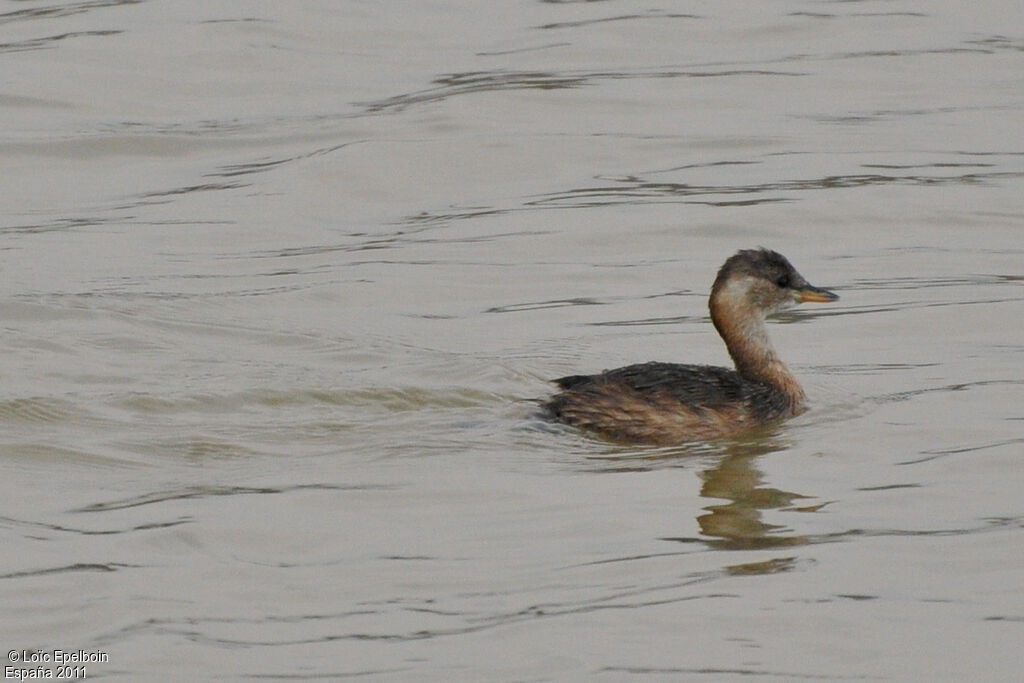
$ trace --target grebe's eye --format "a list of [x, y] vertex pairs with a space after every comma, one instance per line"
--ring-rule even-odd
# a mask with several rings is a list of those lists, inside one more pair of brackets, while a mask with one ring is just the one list
[[783, 274], [777, 278], [776, 283], [780, 288], [787, 288], [790, 284], [790, 278], [788, 274]]

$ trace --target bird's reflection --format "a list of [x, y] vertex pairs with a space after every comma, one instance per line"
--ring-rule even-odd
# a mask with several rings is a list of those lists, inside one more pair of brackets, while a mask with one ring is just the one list
[[788, 527], [763, 521], [764, 510], [778, 510], [812, 512], [828, 504], [821, 502], [802, 505], [797, 501], [813, 498], [811, 496], [766, 486], [763, 472], [756, 467], [759, 458], [769, 453], [787, 450], [792, 445], [775, 430], [766, 430], [745, 440], [659, 449], [640, 454], [615, 452], [611, 457], [601, 457], [600, 471], [613, 472], [647, 471], [655, 468], [680, 466], [684, 463], [694, 463], [696, 458], [709, 466], [697, 473], [702, 482], [699, 496], [717, 501], [702, 508], [703, 512], [696, 519], [701, 533], [699, 537], [661, 537], [662, 540], [684, 543], [700, 543], [715, 549], [732, 550], [770, 549], [804, 545], [813, 541], [811, 537], [790, 533]]
[[702, 534], [710, 539], [705, 541], [712, 547], [723, 549], [761, 549], [803, 545], [809, 541], [805, 536], [787, 535], [783, 526], [767, 523], [762, 518], [764, 510], [792, 508], [794, 502], [808, 496], [764, 486], [763, 473], [755, 467], [757, 458], [765, 453], [779, 449], [777, 444], [761, 442], [735, 445], [712, 467], [699, 473], [702, 479], [701, 496], [728, 501], [704, 507], [707, 513], [696, 518]]

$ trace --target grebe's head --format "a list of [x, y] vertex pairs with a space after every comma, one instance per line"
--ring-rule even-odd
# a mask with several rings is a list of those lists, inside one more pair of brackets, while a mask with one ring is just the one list
[[840, 298], [835, 293], [812, 285], [801, 276], [785, 257], [774, 251], [762, 248], [755, 250], [741, 250], [727, 260], [720, 269], [712, 288], [711, 300], [731, 307], [745, 307], [766, 316], [804, 302], [831, 302]]

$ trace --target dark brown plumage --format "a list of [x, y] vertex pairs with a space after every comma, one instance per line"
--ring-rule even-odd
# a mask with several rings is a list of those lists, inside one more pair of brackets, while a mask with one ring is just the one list
[[733, 436], [760, 424], [792, 416], [803, 411], [804, 392], [797, 381], [775, 354], [764, 327], [765, 316], [804, 301], [828, 302], [839, 298], [833, 293], [810, 285], [780, 253], [762, 249], [740, 251], [725, 262], [717, 274], [709, 302], [712, 321], [726, 344], [737, 370], [719, 367], [652, 362], [628, 366], [592, 375], [576, 375], [554, 380], [560, 390], [544, 406], [550, 416], [568, 424], [587, 429], [617, 441], [668, 444]]

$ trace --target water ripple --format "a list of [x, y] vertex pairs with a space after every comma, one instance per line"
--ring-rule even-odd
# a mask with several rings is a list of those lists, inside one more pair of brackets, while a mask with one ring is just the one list
[[757, 678], [766, 677], [789, 679], [803, 679], [819, 681], [865, 680], [865, 676], [821, 673], [814, 673], [810, 674], [768, 669], [748, 668], [725, 668], [707, 667], [695, 668], [673, 667], [621, 666], [602, 667], [599, 672], [618, 674], [665, 676], [696, 675], [718, 677], [752, 676]]
[[442, 101], [457, 96], [469, 94], [524, 89], [535, 89], [546, 90], [576, 88], [608, 80], [635, 79], [709, 78], [744, 76], [804, 76], [799, 72], [761, 69], [757, 68], [695, 68], [687, 69], [620, 71], [582, 71], [576, 72], [516, 71], [480, 71], [453, 73], [434, 79], [432, 87], [410, 93], [398, 95], [374, 101], [356, 103], [367, 114], [401, 111], [411, 106]]
[[108, 36], [121, 34], [123, 32], [119, 30], [93, 30], [91, 31], [85, 31], [71, 32], [43, 37], [8, 43], [0, 43], [0, 53], [9, 52], [17, 52], [49, 48], [54, 46], [54, 44], [68, 39], [83, 37]]
[[69, 565], [31, 570], [26, 570], [0, 575], [0, 579], [25, 578], [56, 574], [86, 572], [113, 572], [134, 566], [120, 563], [77, 563]]
[[572, 21], [558, 22], [541, 25], [536, 28], [545, 30], [554, 29], [577, 28], [597, 24], [638, 20], [648, 20], [653, 19], [657, 20], [672, 19], [703, 19], [700, 15], [659, 11], [653, 10], [644, 14], [629, 14]]
[[[925, 186], [955, 184], [983, 184], [1003, 179], [1024, 177], [1024, 171], [992, 171], [967, 173], [957, 175], [897, 174], [850, 174], [742, 185], [711, 185], [653, 181], [634, 176], [608, 179], [612, 184], [576, 188], [543, 195], [526, 202], [526, 206], [543, 207], [578, 208], [630, 204], [653, 200], [680, 201], [718, 206], [736, 205], [737, 201], [709, 200], [695, 201], [689, 198], [723, 195], [760, 195], [768, 193], [794, 193], [822, 190], [830, 190], [880, 185], [912, 185]], [[746, 204], [770, 201], [792, 201], [790, 197], [771, 197], [742, 200]]]
[[[333, 625], [330, 632], [294, 638], [242, 638], [214, 633], [213, 626], [250, 623], [243, 619], [190, 618], [184, 621], [167, 620], [151, 621], [147, 625], [163, 632], [188, 633], [189, 638], [216, 644], [238, 646], [280, 646], [328, 642], [338, 640], [402, 642], [424, 640], [483, 632], [523, 622], [560, 618], [601, 611], [639, 609], [702, 600], [731, 599], [738, 597], [732, 593], [704, 592], [694, 593], [686, 592], [693, 586], [736, 575], [725, 570], [697, 573], [672, 582], [623, 590], [610, 590], [604, 596], [582, 598], [576, 601], [534, 603], [504, 611], [482, 614], [467, 613], [459, 610], [445, 610], [421, 601], [391, 598], [382, 601], [362, 603], [365, 609], [330, 615], [270, 615], [257, 621], [308, 627], [310, 621], [325, 621]], [[348, 632], [338, 632], [338, 620], [360, 619], [365, 625], [354, 625]], [[406, 629], [395, 629], [395, 622], [407, 621], [414, 616], [420, 625], [411, 625]], [[136, 625], [132, 632], [136, 634], [145, 625]], [[381, 623], [382, 629], [371, 628], [373, 623]]]
[[73, 2], [30, 7], [0, 14], [0, 24], [23, 20], [33, 20], [43, 18], [49, 18], [66, 17], [91, 11], [115, 6], [141, 4], [144, 0], [89, 0], [81, 2]]
[[49, 523], [15, 519], [10, 517], [0, 517], [0, 524], [34, 530], [32, 537], [37, 538], [40, 530], [44, 532], [56, 532], [60, 534], [73, 534], [85, 536], [92, 536], [115, 535], [140, 531], [168, 528], [192, 522], [192, 518], [182, 518], [165, 522], [157, 522], [135, 525], [127, 528], [109, 529], [84, 529]]
[[292, 486], [280, 487], [209, 486], [193, 486], [163, 491], [158, 491], [120, 500], [92, 504], [72, 511], [76, 512], [103, 512], [137, 507], [174, 501], [221, 496], [252, 495], [271, 495], [303, 490], [327, 490], [336, 491], [359, 490], [389, 490], [392, 486], [371, 484], [345, 485], [319, 484], [301, 484]]
[[17, 398], [0, 401], [0, 421], [7, 422], [21, 422], [39, 424], [60, 424], [85, 416], [81, 407], [67, 400], [54, 398], [34, 398]]

